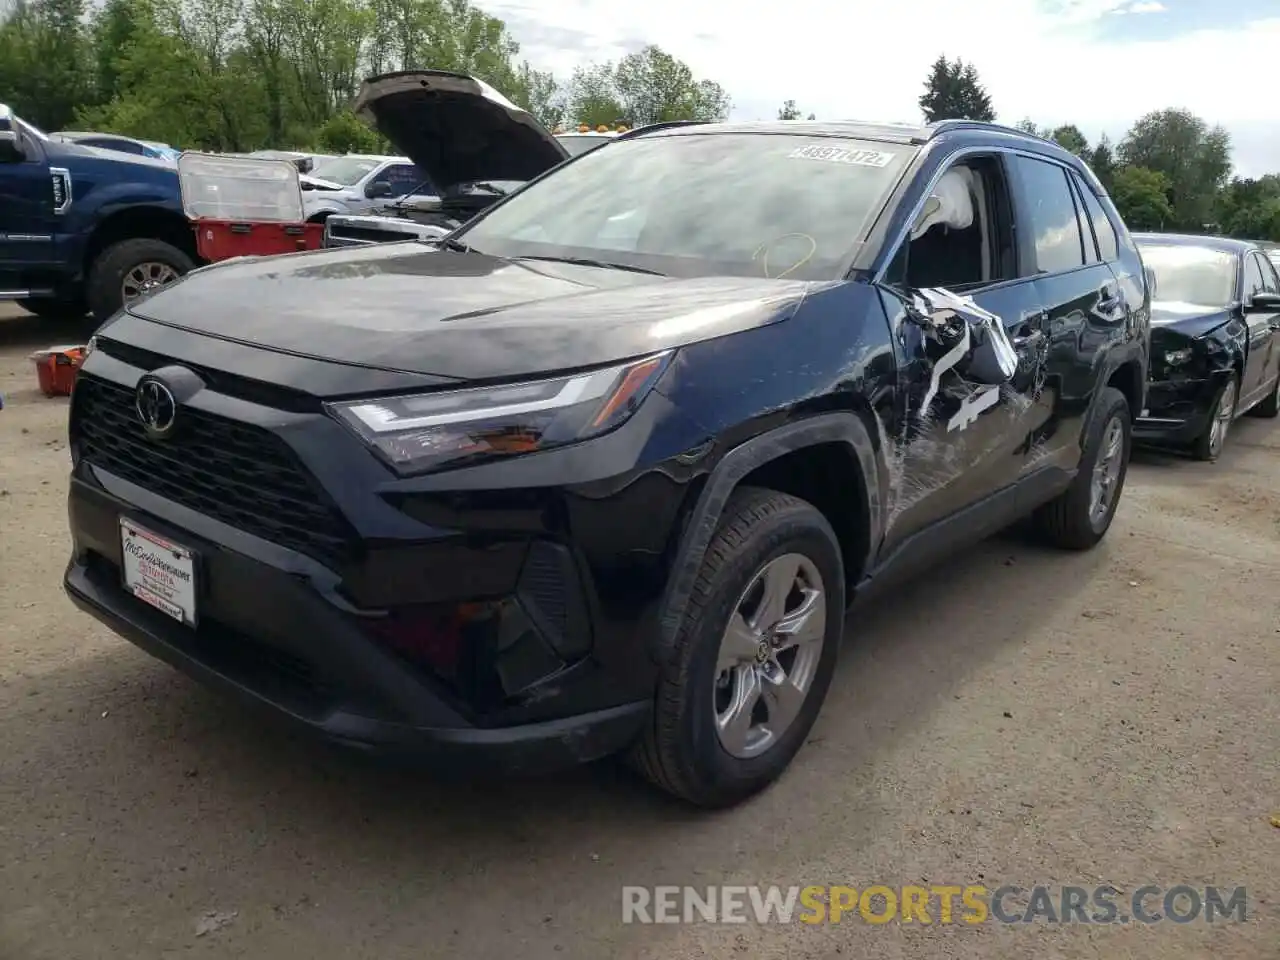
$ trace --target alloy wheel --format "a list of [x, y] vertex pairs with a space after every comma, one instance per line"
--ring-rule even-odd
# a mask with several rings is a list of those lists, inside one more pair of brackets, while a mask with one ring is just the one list
[[718, 651], [714, 697], [715, 720], [718, 739], [727, 753], [741, 760], [759, 756], [776, 744], [803, 709], [821, 657], [826, 633], [826, 601], [822, 578], [813, 562], [801, 554], [789, 553], [771, 560], [753, 578], [735, 606]]
[[1112, 505], [1119, 487], [1119, 480], [1124, 463], [1124, 428], [1118, 417], [1112, 417], [1105, 429], [1092, 475], [1090, 509], [1090, 518], [1095, 525], [1105, 518]]
[[1233, 418], [1236, 399], [1236, 386], [1234, 379], [1227, 382], [1221, 394], [1210, 425], [1209, 446], [1210, 455], [1215, 457], [1220, 453], [1224, 445]]
[[179, 277], [178, 271], [168, 264], [157, 261], [147, 261], [135, 266], [124, 275], [121, 287], [122, 301], [126, 303]]

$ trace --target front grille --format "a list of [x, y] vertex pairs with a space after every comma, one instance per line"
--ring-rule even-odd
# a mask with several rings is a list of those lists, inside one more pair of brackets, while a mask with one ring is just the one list
[[175, 435], [158, 442], [148, 439], [136, 414], [134, 390], [81, 373], [75, 387], [72, 427], [80, 458], [170, 500], [246, 532], [333, 565], [347, 560], [354, 532], [282, 441], [266, 430], [190, 407], [182, 407]]

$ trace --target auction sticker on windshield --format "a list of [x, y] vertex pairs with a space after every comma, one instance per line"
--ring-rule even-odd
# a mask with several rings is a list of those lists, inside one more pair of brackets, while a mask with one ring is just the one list
[[133, 595], [177, 620], [191, 626], [196, 626], [194, 558], [190, 550], [146, 530], [129, 520], [120, 518], [122, 545], [122, 572], [124, 585]]
[[794, 149], [788, 156], [792, 159], [803, 159], [882, 168], [887, 166], [895, 159], [893, 153], [862, 149], [851, 149], [819, 145], [809, 145]]

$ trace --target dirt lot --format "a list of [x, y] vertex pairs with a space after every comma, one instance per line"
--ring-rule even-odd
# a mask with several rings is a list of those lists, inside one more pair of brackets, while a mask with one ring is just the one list
[[[1241, 420], [1219, 465], [1145, 455], [1133, 466], [1117, 522], [1104, 546], [1084, 556], [1050, 553], [1007, 535], [960, 554], [950, 566], [852, 618], [849, 645], [813, 739], [783, 783], [740, 810], [708, 817], [669, 804], [609, 764], [547, 781], [443, 785], [423, 775], [372, 769], [282, 732], [201, 689], [72, 610], [59, 586], [68, 546], [64, 509], [66, 402], [39, 397], [26, 353], [76, 334], [0, 307], [0, 780], [0, 959], [204, 956], [260, 958], [472, 958], [899, 957], [1155, 957], [1280, 958], [1280, 831], [1268, 823], [1280, 800], [1280, 426], [1256, 419]], [[969, 884], [1174, 885], [1248, 886], [1246, 924], [869, 926], [854, 916], [837, 925], [622, 925], [620, 888], [626, 884]]]

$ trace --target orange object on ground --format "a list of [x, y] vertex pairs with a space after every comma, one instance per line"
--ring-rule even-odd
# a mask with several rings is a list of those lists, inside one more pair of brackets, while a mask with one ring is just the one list
[[197, 251], [200, 257], [209, 262], [215, 262], [239, 256], [266, 256], [318, 249], [323, 245], [324, 225], [319, 223], [241, 222], [226, 220], [200, 219], [193, 224], [196, 233]]
[[81, 345], [63, 345], [50, 347], [31, 354], [30, 359], [36, 364], [39, 387], [42, 393], [47, 396], [67, 396], [71, 394], [77, 372], [82, 362], [85, 348]]

